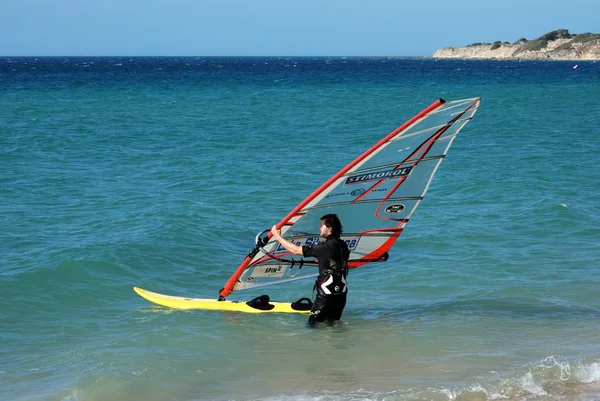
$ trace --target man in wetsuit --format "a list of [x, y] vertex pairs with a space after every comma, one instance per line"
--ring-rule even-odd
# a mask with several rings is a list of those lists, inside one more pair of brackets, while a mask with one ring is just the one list
[[309, 318], [308, 325], [314, 325], [319, 322], [339, 320], [345, 307], [347, 295], [347, 284], [348, 262], [350, 252], [345, 242], [340, 239], [342, 232], [342, 226], [337, 214], [328, 214], [321, 217], [320, 230], [320, 236], [326, 240], [310, 246], [302, 246], [296, 245], [282, 237], [280, 231], [274, 225], [271, 230], [273, 237], [284, 247], [293, 254], [309, 257], [314, 257], [318, 260], [319, 274], [315, 284], [317, 292]]

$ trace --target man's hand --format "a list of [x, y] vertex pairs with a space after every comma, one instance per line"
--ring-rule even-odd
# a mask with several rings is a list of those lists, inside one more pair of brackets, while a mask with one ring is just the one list
[[275, 224], [271, 229], [271, 233], [274, 238], [285, 248], [293, 254], [299, 255], [303, 255], [302, 248], [302, 247], [291, 242], [281, 236], [281, 233], [279, 229], [278, 230]]
[[276, 225], [274, 225], [271, 230], [271, 232], [272, 236], [276, 238], [279, 241], [281, 238], [281, 234], [279, 229], [277, 229]]

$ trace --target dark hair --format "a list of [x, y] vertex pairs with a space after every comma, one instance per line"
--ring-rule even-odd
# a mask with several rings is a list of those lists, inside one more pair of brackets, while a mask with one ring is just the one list
[[323, 216], [322, 215], [321, 219], [328, 228], [331, 228], [332, 231], [331, 236], [334, 237], [340, 237], [342, 233], [342, 225], [337, 215], [335, 214], [327, 214]]

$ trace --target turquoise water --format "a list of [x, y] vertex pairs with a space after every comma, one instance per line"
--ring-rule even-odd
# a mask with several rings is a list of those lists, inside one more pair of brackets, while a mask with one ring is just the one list
[[[0, 400], [116, 400], [286, 400], [592, 400], [600, 398], [600, 172], [600, 62], [568, 62], [437, 61], [432, 59], [258, 58], [0, 58], [0, 253]], [[174, 311], [153, 306], [131, 291], [134, 285], [168, 294], [216, 298], [219, 290], [252, 247], [256, 233], [276, 223], [316, 187], [384, 135], [440, 97], [450, 100], [481, 95], [481, 109], [455, 140], [424, 201], [385, 262], [351, 271], [349, 300], [341, 324], [309, 330], [302, 315], [253, 315], [200, 311]], [[275, 300], [294, 300], [311, 294], [311, 281], [232, 294], [231, 299], [248, 299], [266, 292]]]

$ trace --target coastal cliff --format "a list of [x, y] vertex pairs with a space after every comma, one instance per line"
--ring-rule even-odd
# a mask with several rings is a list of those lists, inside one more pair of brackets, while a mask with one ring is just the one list
[[438, 49], [434, 54], [432, 58], [479, 59], [512, 59], [535, 60], [600, 60], [600, 34], [585, 33], [581, 34], [571, 34], [565, 29], [560, 29], [548, 33], [534, 40], [529, 40], [522, 38], [513, 43], [497, 41], [493, 43], [474, 43], [463, 47]]

